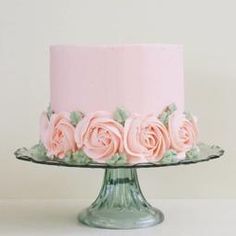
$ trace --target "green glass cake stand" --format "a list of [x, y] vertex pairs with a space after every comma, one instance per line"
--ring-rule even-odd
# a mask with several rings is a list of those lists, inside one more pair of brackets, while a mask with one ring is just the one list
[[39, 158], [29, 149], [23, 148], [19, 149], [14, 153], [17, 159], [43, 164], [70, 167], [95, 168], [105, 168], [105, 173], [102, 187], [96, 200], [90, 206], [79, 214], [78, 219], [82, 223], [92, 227], [115, 229], [128, 229], [148, 227], [161, 223], [164, 219], [164, 214], [158, 209], [151, 206], [146, 200], [141, 191], [137, 175], [137, 168], [175, 166], [187, 164], [193, 164], [218, 158], [223, 155], [224, 151], [218, 146], [213, 146], [205, 144], [198, 144], [199, 151], [197, 156], [189, 157], [184, 160], [173, 160], [169, 159], [156, 163], [150, 163], [131, 165], [113, 165], [93, 163], [86, 164], [76, 163], [67, 163], [57, 160], [48, 160], [45, 156], [45, 159]]

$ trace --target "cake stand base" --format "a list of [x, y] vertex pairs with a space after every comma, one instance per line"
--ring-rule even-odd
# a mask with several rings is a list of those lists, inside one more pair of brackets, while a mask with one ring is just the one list
[[104, 178], [103, 185], [97, 198], [92, 204], [92, 205], [79, 214], [79, 221], [91, 227], [115, 229], [123, 229], [142, 228], [152, 226], [161, 223], [164, 219], [163, 213], [159, 210], [153, 207], [147, 202], [142, 193], [139, 184], [137, 176], [137, 172], [135, 168], [106, 168]]

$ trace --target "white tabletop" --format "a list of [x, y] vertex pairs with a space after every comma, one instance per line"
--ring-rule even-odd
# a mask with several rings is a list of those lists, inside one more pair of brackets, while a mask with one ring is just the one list
[[165, 221], [161, 224], [150, 228], [130, 230], [108, 230], [92, 228], [87, 227], [78, 223], [76, 218], [79, 211], [84, 207], [89, 205], [89, 201], [67, 200], [0, 200], [0, 235], [8, 236], [9, 235], [35, 235], [51, 236], [70, 235], [98, 235], [102, 236], [119, 235], [144, 235], [148, 236], [152, 235], [179, 236], [219, 236], [236, 236], [236, 200], [196, 200], [192, 199], [180, 200], [154, 200], [149, 202], [163, 211], [165, 215]]

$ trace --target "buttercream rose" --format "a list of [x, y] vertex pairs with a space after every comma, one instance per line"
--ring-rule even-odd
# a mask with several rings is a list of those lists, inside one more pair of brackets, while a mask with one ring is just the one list
[[185, 114], [181, 114], [177, 112], [175, 112], [169, 116], [168, 123], [168, 129], [170, 137], [171, 143], [171, 148], [175, 150], [178, 153], [184, 153], [188, 151], [194, 146], [197, 144], [198, 136], [198, 132], [196, 120], [195, 116], [190, 118], [192, 119], [188, 119]]
[[40, 125], [40, 138], [42, 142], [47, 150], [49, 156], [53, 155], [61, 159], [64, 158], [67, 153], [76, 151], [76, 144], [74, 138], [74, 131], [75, 129], [71, 123], [70, 124], [69, 114], [65, 113], [52, 114], [49, 121], [46, 113], [41, 114]]
[[124, 130], [124, 144], [125, 150], [127, 154], [129, 162], [134, 163], [153, 161], [157, 161], [162, 158], [169, 147], [170, 143], [168, 132], [166, 128], [159, 120], [156, 116], [152, 115], [143, 116], [134, 114], [126, 120]]
[[99, 111], [94, 113], [86, 115], [77, 125], [75, 132], [75, 138], [77, 145], [78, 149], [83, 148], [83, 151], [91, 158], [99, 162], [104, 162], [110, 158], [114, 155], [119, 152], [119, 153], [123, 152], [123, 126], [117, 122], [112, 119], [112, 114], [108, 112]]

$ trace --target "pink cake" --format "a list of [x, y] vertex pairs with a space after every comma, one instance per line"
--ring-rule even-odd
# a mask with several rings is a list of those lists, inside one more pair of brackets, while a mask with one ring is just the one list
[[50, 53], [51, 105], [54, 112], [80, 110], [87, 113], [102, 110], [113, 111], [118, 106], [126, 107], [131, 112], [136, 112], [144, 114], [161, 112], [165, 107], [174, 102], [178, 108], [183, 111], [184, 105], [184, 92], [183, 69], [182, 46], [176, 45], [149, 44], [145, 45], [104, 46], [51, 46]]
[[182, 46], [157, 44], [141, 45], [126, 45], [106, 46], [102, 45], [92, 46], [51, 46], [50, 52], [51, 109], [41, 115], [40, 129], [40, 138], [49, 158], [54, 159], [79, 161], [84, 160], [98, 163], [127, 164], [153, 162], [157, 162], [170, 157], [184, 159], [187, 153], [196, 146], [198, 134], [195, 117], [184, 113], [184, 91]]

